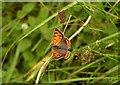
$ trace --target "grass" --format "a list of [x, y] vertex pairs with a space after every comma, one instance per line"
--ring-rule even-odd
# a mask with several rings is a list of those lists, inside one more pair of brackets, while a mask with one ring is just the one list
[[[120, 56], [119, 55], [119, 38], [120, 34], [119, 29], [119, 24], [118, 22], [120, 9], [119, 8], [118, 2], [100, 2], [96, 3], [94, 2], [90, 3], [86, 2], [87, 3], [79, 2], [68, 2], [64, 3], [56, 2], [57, 3], [48, 2], [50, 3], [42, 2], [27, 3], [23, 2], [12, 2], [10, 3], [2, 2], [2, 28], [0, 32], [2, 36], [2, 41], [0, 44], [2, 47], [2, 83], [35, 83], [38, 72], [42, 65], [50, 58], [51, 54], [51, 43], [53, 35], [54, 28], [60, 28], [60, 30], [63, 30], [58, 18], [58, 12], [60, 9], [65, 10], [66, 19], [65, 26], [70, 15], [72, 15], [72, 17], [65, 32], [65, 36], [69, 37], [71, 41], [72, 47], [69, 49], [71, 52], [70, 58], [67, 60], [62, 59], [60, 60], [53, 60], [49, 62], [47, 68], [43, 70], [44, 76], [43, 74], [39, 83], [63, 83], [80, 84], [78, 83], [87, 84], [94, 84], [98, 83], [107, 84], [119, 83], [120, 81], [118, 77], [120, 64], [119, 63]], [[83, 28], [80, 33], [71, 38], [70, 38], [73, 34], [78, 31], [80, 27], [82, 27], [85, 22], [88, 18], [89, 15], [91, 15], [91, 19]]]

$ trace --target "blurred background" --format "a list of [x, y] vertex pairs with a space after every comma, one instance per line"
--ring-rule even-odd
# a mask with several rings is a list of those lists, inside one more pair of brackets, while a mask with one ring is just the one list
[[[71, 36], [82, 26], [87, 19], [90, 14], [92, 17], [90, 21], [79, 34], [72, 39], [71, 42], [72, 47], [68, 50], [72, 52], [71, 53], [70, 58], [66, 60], [65, 59], [57, 60], [52, 60], [49, 64], [42, 78], [41, 83], [70, 83], [75, 85], [80, 83], [85, 85], [91, 83], [119, 83], [118, 74], [119, 61], [120, 57], [119, 54], [118, 41], [119, 43], [118, 37], [120, 33], [118, 30], [120, 27], [118, 19], [120, 15], [119, 16], [120, 11], [119, 7], [118, 2], [98, 2], [100, 3], [93, 2], [87, 3], [89, 2], [65, 2], [67, 3], [61, 2], [12, 2], [6, 3], [8, 2], [2, 2], [2, 28], [0, 32], [2, 36], [2, 41], [0, 44], [2, 47], [2, 83], [34, 83], [36, 79], [38, 71], [42, 65], [51, 55], [51, 43], [53, 35], [54, 29], [58, 28], [62, 31], [66, 24], [66, 23], [71, 14], [72, 15], [67, 28], [65, 32], [65, 36], [69, 38]], [[61, 24], [59, 19], [58, 12], [63, 8], [65, 15], [65, 22]]]

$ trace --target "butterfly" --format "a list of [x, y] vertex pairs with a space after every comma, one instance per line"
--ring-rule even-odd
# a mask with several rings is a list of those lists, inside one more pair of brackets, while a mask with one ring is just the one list
[[55, 28], [54, 32], [54, 36], [52, 42], [52, 48], [53, 58], [56, 60], [63, 59], [61, 58], [68, 59], [70, 55], [70, 51], [67, 50], [71, 47], [70, 39], [69, 41], [68, 38], [64, 36], [64, 34], [57, 28]]

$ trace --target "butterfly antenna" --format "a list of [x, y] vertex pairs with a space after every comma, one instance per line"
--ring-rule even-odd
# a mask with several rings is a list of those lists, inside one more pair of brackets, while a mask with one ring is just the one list
[[73, 15], [70, 15], [66, 25], [63, 31], [63, 35], [64, 34], [69, 22], [72, 16]]

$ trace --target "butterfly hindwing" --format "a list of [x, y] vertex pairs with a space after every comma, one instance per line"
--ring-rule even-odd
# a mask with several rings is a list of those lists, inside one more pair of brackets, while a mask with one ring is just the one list
[[67, 51], [64, 57], [64, 59], [68, 59], [70, 55], [70, 51]]
[[59, 59], [63, 58], [62, 54], [56, 50], [52, 49], [52, 51], [54, 59], [58, 60]]

